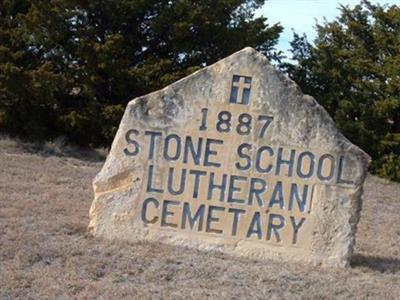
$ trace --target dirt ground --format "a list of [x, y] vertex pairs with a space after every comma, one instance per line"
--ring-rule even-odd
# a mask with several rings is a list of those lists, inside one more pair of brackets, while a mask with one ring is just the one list
[[39, 149], [4, 138], [0, 140], [0, 299], [195, 299], [204, 298], [219, 299], [223, 298], [290, 299], [400, 299], [400, 186], [372, 176], [368, 178], [365, 189], [363, 209], [357, 237], [356, 251], [352, 260], [352, 267], [347, 269], [323, 269], [307, 265], [249, 260], [216, 253], [209, 253], [159, 244], [112, 242], [97, 239], [87, 234], [88, 213], [92, 198], [91, 181], [102, 165], [102, 157], [98, 153], [62, 151], [52, 144]]

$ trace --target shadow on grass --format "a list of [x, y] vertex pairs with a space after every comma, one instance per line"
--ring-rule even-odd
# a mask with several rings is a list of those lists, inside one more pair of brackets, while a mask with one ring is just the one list
[[366, 267], [374, 271], [378, 271], [382, 273], [388, 272], [391, 273], [395, 273], [400, 272], [400, 258], [388, 257], [371, 256], [360, 254], [354, 254], [351, 260], [351, 267], [355, 268], [356, 267]]
[[107, 155], [107, 151], [104, 149], [95, 149], [87, 147], [82, 147], [64, 144], [65, 143], [54, 142], [46, 142], [42, 144], [36, 143], [21, 143], [20, 147], [26, 152], [43, 156], [44, 157], [49, 157], [53, 156], [60, 157], [73, 158], [85, 161], [92, 162], [99, 162], [104, 161]]
[[17, 138], [13, 138], [0, 134], [0, 151], [5, 152], [17, 153], [21, 151], [27, 153], [39, 155], [45, 157], [49, 157], [51, 156], [71, 158], [92, 162], [100, 162], [104, 161], [108, 154], [108, 150], [104, 148], [98, 148], [82, 147], [75, 145], [68, 144], [66, 138], [60, 137], [53, 141], [41, 142], [34, 142], [24, 141]]
[[105, 160], [107, 154], [103, 154], [107, 151], [97, 151], [96, 149], [84, 148], [79, 147], [75, 146], [55, 147], [50, 143], [50, 147], [48, 143], [46, 144], [37, 146], [37, 145], [31, 146], [33, 145], [23, 145], [22, 149], [27, 152], [45, 157], [49, 157], [53, 156], [60, 157], [73, 158], [85, 161], [92, 162], [100, 162]]

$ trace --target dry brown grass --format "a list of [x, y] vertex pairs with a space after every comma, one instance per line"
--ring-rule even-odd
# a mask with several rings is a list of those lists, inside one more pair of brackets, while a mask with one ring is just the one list
[[92, 199], [91, 181], [102, 165], [99, 155], [86, 152], [72, 156], [49, 145], [44, 150], [3, 138], [0, 145], [0, 299], [84, 299], [156, 298], [171, 299], [196, 298], [321, 299], [400, 299], [400, 185], [372, 177], [368, 178], [364, 199], [364, 205], [357, 238], [357, 245], [351, 268], [344, 270], [322, 269], [305, 265], [247, 260], [216, 253], [206, 253], [193, 250], [158, 244], [140, 243], [109, 242], [96, 239], [87, 234], [88, 212]]

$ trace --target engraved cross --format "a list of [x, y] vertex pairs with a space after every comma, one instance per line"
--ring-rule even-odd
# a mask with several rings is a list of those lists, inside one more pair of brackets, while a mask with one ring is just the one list
[[233, 82], [233, 87], [237, 87], [238, 88], [238, 92], [237, 97], [238, 101], [243, 101], [243, 95], [244, 89], [249, 89], [251, 86], [251, 84], [245, 82], [245, 77], [240, 77], [238, 82]]

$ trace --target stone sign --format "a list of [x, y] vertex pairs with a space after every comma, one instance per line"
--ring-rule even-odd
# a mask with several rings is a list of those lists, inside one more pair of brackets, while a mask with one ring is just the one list
[[347, 266], [353, 249], [355, 233], [361, 207], [361, 194], [369, 158], [364, 152], [352, 144], [338, 131], [329, 115], [313, 98], [302, 94], [297, 85], [271, 66], [263, 55], [251, 48], [246, 48], [161, 90], [132, 100], [127, 107], [106, 162], [94, 181], [95, 198], [90, 211], [90, 229], [95, 235], [113, 239], [157, 241], [207, 250], [214, 250], [261, 259], [274, 258], [335, 266]]

